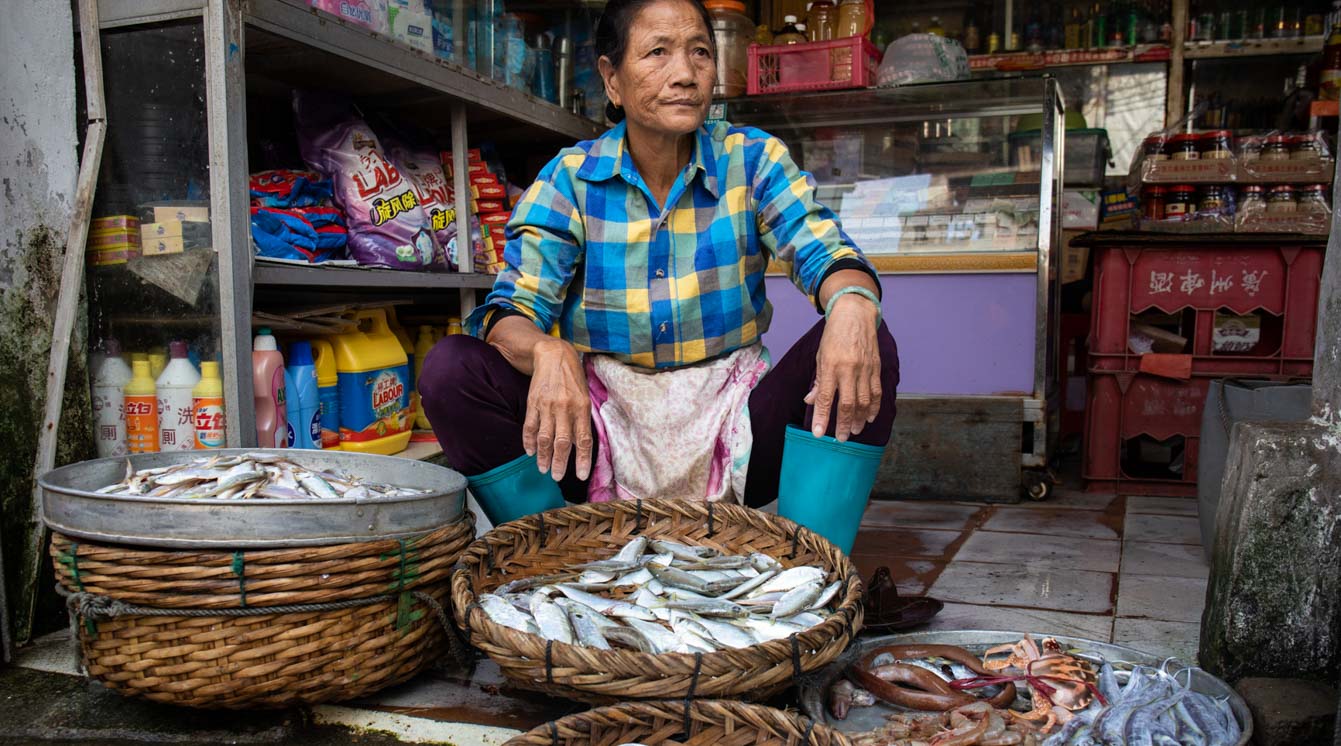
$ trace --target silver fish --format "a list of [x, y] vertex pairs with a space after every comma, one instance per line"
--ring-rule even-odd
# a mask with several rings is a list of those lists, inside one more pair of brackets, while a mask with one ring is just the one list
[[819, 581], [812, 581], [797, 587], [787, 592], [774, 606], [770, 614], [771, 618], [788, 617], [810, 607], [822, 592], [823, 587]]
[[503, 598], [493, 594], [482, 594], [477, 601], [490, 619], [496, 623], [523, 632], [530, 632], [536, 629], [529, 619], [515, 608], [511, 603]]
[[650, 621], [656, 617], [646, 609], [627, 602], [603, 597], [588, 593], [566, 584], [556, 586], [564, 595], [593, 609], [599, 613], [612, 616], [636, 618]]
[[695, 620], [710, 633], [711, 640], [725, 646], [735, 648], [743, 648], [751, 646], [757, 643], [756, 638], [747, 631], [732, 624], [726, 623], [705, 617], [700, 617]]
[[584, 646], [609, 651], [610, 647], [592, 615], [576, 607], [571, 607], [567, 611], [577, 641]]
[[651, 653], [655, 652], [655, 647], [641, 632], [630, 627], [613, 627], [602, 629], [601, 633], [607, 642], [635, 650], [640, 652]]
[[530, 605], [530, 612], [540, 631], [541, 636], [547, 639], [570, 644], [574, 641], [572, 626], [567, 613], [549, 599], [548, 595], [543, 592], [537, 592], [531, 596]]
[[823, 608], [827, 606], [837, 594], [842, 584], [842, 581], [836, 581], [825, 587], [819, 596], [806, 610], [813, 610]]
[[783, 622], [755, 616], [750, 616], [740, 620], [740, 624], [751, 631], [754, 635], [762, 641], [771, 641], [784, 639], [804, 630], [800, 627]]
[[720, 556], [720, 552], [708, 547], [698, 546], [691, 546], [663, 540], [654, 540], [650, 542], [650, 547], [659, 554], [670, 554], [674, 557], [683, 560], [700, 560]]
[[690, 590], [701, 593], [707, 592], [707, 583], [699, 578], [687, 572], [670, 567], [664, 567], [650, 563], [647, 567], [656, 579], [666, 585]]
[[689, 611], [704, 616], [739, 619], [749, 616], [749, 611], [744, 607], [729, 601], [723, 601], [719, 599], [707, 599], [703, 600], [689, 599], [682, 599], [668, 602], [667, 607], [674, 610]]
[[785, 570], [759, 588], [756, 593], [761, 594], [778, 591], [786, 592], [810, 582], [822, 582], [826, 574], [822, 568], [807, 566], [799, 566]]
[[628, 625], [642, 634], [654, 648], [653, 652], [660, 653], [672, 652], [680, 645], [673, 633], [659, 624], [636, 619], [625, 620]]
[[307, 473], [298, 475], [298, 480], [301, 485], [315, 496], [324, 499], [337, 499], [339, 496], [331, 484], [321, 477], [311, 473]]
[[779, 570], [773, 569], [766, 569], [753, 578], [720, 596], [723, 600], [731, 600], [750, 593], [761, 586], [777, 574]]

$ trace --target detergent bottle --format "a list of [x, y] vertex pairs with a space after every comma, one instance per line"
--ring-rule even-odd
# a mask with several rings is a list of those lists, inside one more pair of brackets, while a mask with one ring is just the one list
[[126, 422], [123, 404], [124, 389], [133, 376], [131, 368], [122, 357], [119, 342], [109, 338], [104, 344], [104, 355], [93, 372], [93, 394], [92, 401], [96, 423], [95, 438], [98, 457], [122, 456], [127, 453], [126, 432]]
[[[421, 325], [418, 329], [418, 334], [415, 345], [415, 353], [413, 367], [413, 371], [416, 388], [421, 380], [422, 369], [426, 358], [434, 343], [433, 326]], [[415, 408], [415, 428], [432, 432], [432, 427], [423, 409], [421, 399]]]
[[288, 372], [290, 387], [287, 393], [289, 411], [297, 413], [289, 420], [290, 430], [295, 434], [295, 440], [291, 447], [306, 449], [321, 449], [321, 433], [319, 384], [310, 343], [303, 341], [291, 343]]
[[150, 374], [155, 380], [159, 377], [166, 366], [169, 358], [167, 352], [160, 348], [156, 348], [146, 355], [150, 363]]
[[394, 308], [386, 308], [388, 326], [400, 344], [406, 356], [409, 373], [407, 384], [410, 392], [410, 408], [409, 419], [412, 429], [417, 419], [417, 414], [420, 409], [420, 401], [415, 382], [417, 373], [415, 353], [415, 345], [408, 333], [400, 324]]
[[285, 447], [287, 439], [287, 426], [285, 392], [284, 362], [276, 341], [268, 328], [260, 328], [254, 342], [253, 369], [254, 402], [256, 411], [256, 424], [258, 445], [263, 448]]
[[334, 336], [332, 342], [336, 360], [340, 393], [340, 441], [343, 450], [392, 455], [406, 449], [411, 436], [409, 374], [408, 359], [400, 343], [388, 325], [383, 309], [368, 309], [353, 313], [351, 318], [359, 324], [356, 329]]
[[301, 448], [295, 426], [300, 416], [298, 409], [298, 402], [294, 395], [295, 387], [290, 369], [286, 367], [284, 371], [285, 417], [286, 428], [285, 433], [285, 448]]
[[148, 360], [134, 360], [132, 367], [132, 377], [123, 390], [123, 399], [126, 418], [127, 446], [129, 453], [153, 453], [158, 451], [159, 441], [159, 433], [158, 404], [154, 379], [150, 375], [150, 364]]
[[188, 358], [186, 341], [174, 340], [169, 345], [170, 359], [156, 380], [158, 403], [160, 452], [195, 450], [195, 434], [193, 404], [193, 390], [202, 377]]
[[195, 448], [200, 449], [213, 449], [222, 448], [226, 441], [224, 399], [218, 361], [201, 361], [201, 379], [192, 391], [193, 403], [193, 418], [195, 430]]
[[330, 342], [323, 339], [315, 339], [310, 342], [314, 357], [314, 364], [318, 381], [319, 417], [321, 431], [320, 447], [326, 449], [340, 449], [340, 409], [339, 382], [334, 352]]

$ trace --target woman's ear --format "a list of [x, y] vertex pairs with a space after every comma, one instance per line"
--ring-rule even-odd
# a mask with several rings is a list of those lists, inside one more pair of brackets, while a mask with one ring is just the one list
[[616, 70], [612, 62], [607, 56], [601, 56], [598, 61], [598, 70], [603, 79], [606, 93], [608, 99], [614, 106], [618, 107], [622, 106], [622, 101], [618, 92], [618, 87], [615, 79], [616, 75]]

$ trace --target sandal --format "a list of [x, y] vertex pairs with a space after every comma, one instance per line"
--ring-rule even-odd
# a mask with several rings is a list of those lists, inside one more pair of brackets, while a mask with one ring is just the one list
[[943, 609], [943, 602], [929, 597], [901, 597], [888, 567], [878, 567], [867, 585], [864, 597], [865, 619], [863, 627], [874, 631], [885, 632], [902, 631], [924, 625]]

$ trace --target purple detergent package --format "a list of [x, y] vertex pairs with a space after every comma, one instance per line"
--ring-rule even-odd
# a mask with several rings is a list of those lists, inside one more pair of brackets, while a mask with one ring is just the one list
[[354, 115], [347, 104], [325, 93], [299, 91], [293, 96], [300, 150], [307, 165], [333, 181], [335, 202], [345, 213], [349, 230], [348, 253], [361, 265], [403, 270], [445, 269], [445, 256], [433, 233], [430, 218], [415, 187], [387, 157], [376, 134], [362, 119]]
[[432, 152], [413, 150], [393, 141], [388, 143], [389, 153], [392, 163], [415, 188], [421, 206], [428, 216], [430, 225], [439, 246], [442, 250], [442, 255], [435, 264], [456, 271], [453, 253], [457, 231], [456, 212], [453, 191], [447, 182], [441, 165]]

